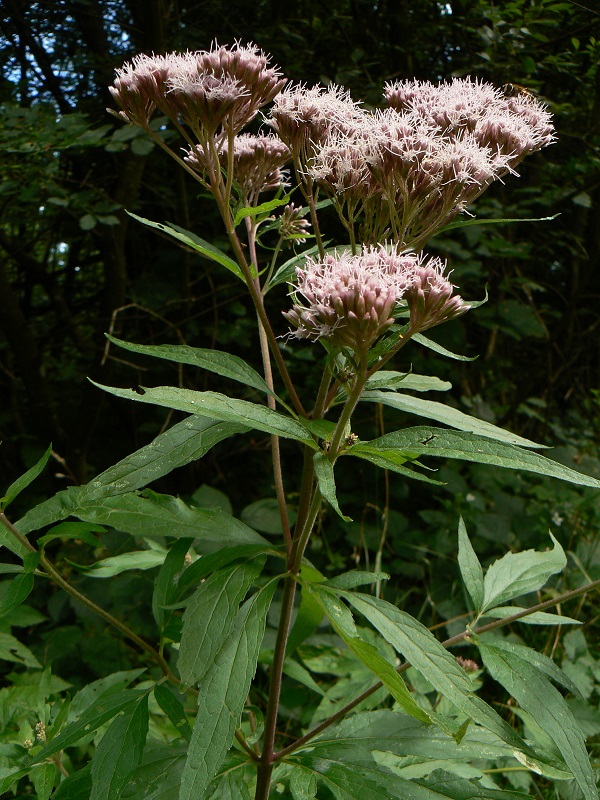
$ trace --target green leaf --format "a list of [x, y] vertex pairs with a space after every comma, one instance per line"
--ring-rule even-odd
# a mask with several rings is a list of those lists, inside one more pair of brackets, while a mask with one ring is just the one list
[[[287, 282], [292, 282], [296, 275], [296, 269], [305, 263], [306, 259], [319, 253], [319, 248], [317, 244], [299, 254], [296, 254], [278, 268], [274, 275], [268, 283], [265, 293], [276, 285]], [[328, 241], [323, 244], [327, 245]]]
[[438, 233], [446, 232], [453, 229], [464, 227], [468, 227], [484, 225], [505, 224], [509, 224], [523, 222], [531, 222], [550, 221], [555, 219], [561, 214], [558, 213], [551, 216], [539, 218], [525, 218], [521, 219], [517, 218], [489, 219], [476, 219], [462, 220], [450, 223], [442, 228]]
[[383, 580], [387, 580], [391, 577], [387, 573], [379, 572], [373, 572], [358, 570], [351, 570], [326, 581], [321, 584], [322, 586], [345, 590], [350, 589], [367, 584], [373, 584]]
[[36, 766], [31, 769], [30, 776], [32, 782], [37, 796], [36, 800], [48, 800], [52, 792], [57, 770], [56, 766], [52, 763], [45, 763]]
[[247, 783], [244, 778], [239, 769], [229, 769], [221, 776], [211, 783], [209, 790], [206, 796], [207, 800], [251, 800]]
[[158, 704], [179, 733], [186, 741], [190, 741], [192, 732], [185, 713], [181, 700], [175, 696], [174, 692], [171, 688], [164, 684], [157, 684], [154, 688], [154, 696]]
[[14, 767], [0, 767], [0, 792], [8, 792], [16, 781], [27, 774], [30, 770], [30, 768]]
[[446, 697], [461, 711], [476, 722], [491, 731], [518, 750], [531, 758], [536, 758], [536, 754], [507, 723], [487, 704], [473, 692], [473, 685], [468, 675], [456, 660], [428, 630], [414, 618], [385, 601], [359, 593], [340, 592], [344, 598], [371, 622], [381, 635], [423, 675], [435, 689]]
[[527, 661], [516, 654], [497, 647], [492, 643], [479, 642], [477, 643], [487, 670], [517, 701], [522, 709], [530, 714], [555, 744], [573, 775], [586, 800], [597, 800], [598, 794], [594, 775], [585, 746], [584, 736], [565, 700], [545, 676]]
[[184, 229], [174, 224], [170, 225], [154, 222], [127, 211], [128, 215], [139, 222], [149, 227], [154, 228], [176, 239], [199, 253], [205, 257], [220, 264], [225, 267], [240, 279], [244, 280], [243, 276], [237, 264], [219, 249], [195, 234]]
[[0, 631], [0, 660], [4, 660], [22, 664], [33, 669], [40, 669], [41, 665], [31, 651], [24, 645], [11, 635]]
[[218, 420], [240, 424], [282, 437], [298, 440], [316, 449], [317, 445], [307, 434], [305, 429], [296, 419], [284, 415], [265, 406], [234, 398], [215, 392], [198, 392], [191, 390], [167, 386], [150, 388], [138, 387], [145, 393], [141, 395], [134, 389], [122, 389], [104, 386], [91, 380], [95, 386], [116, 396], [205, 416]]
[[432, 391], [447, 391], [452, 388], [452, 384], [433, 376], [428, 376], [411, 373], [401, 373], [393, 371], [380, 370], [367, 380], [365, 387], [366, 390], [378, 390], [387, 389], [394, 390], [398, 389], [423, 392]]
[[276, 397], [260, 374], [256, 371], [242, 359], [229, 353], [211, 349], [196, 348], [185, 345], [163, 345], [153, 346], [129, 343], [118, 339], [105, 333], [107, 339], [118, 346], [126, 350], [175, 362], [198, 367], [215, 373]]
[[[582, 625], [581, 621], [568, 617], [553, 613], [541, 612], [533, 612], [516, 620], [515, 623], [520, 623], [534, 625], [561, 625], [565, 624], [576, 625]], [[504, 619], [527, 609], [523, 607], [511, 605], [512, 606], [502, 606], [487, 610], [480, 616], [484, 617], [490, 617], [494, 619]]]
[[459, 521], [458, 532], [458, 561], [463, 581], [475, 608], [475, 611], [479, 611], [483, 605], [484, 593], [484, 583], [483, 570], [469, 539], [462, 516]]
[[287, 656], [283, 665], [283, 673], [292, 679], [300, 683], [321, 696], [325, 697], [326, 693], [316, 682], [308, 670], [295, 660]]
[[[70, 514], [86, 521], [109, 525], [124, 533], [149, 539], [158, 537], [197, 538], [203, 541], [224, 545], [244, 543], [266, 544], [265, 540], [257, 533], [233, 517], [217, 509], [202, 509], [186, 505], [181, 499], [146, 491], [144, 497], [135, 493], [113, 496], [70, 509]], [[154, 560], [161, 564], [164, 558]]]
[[497, 441], [528, 448], [542, 449], [544, 446], [502, 429], [483, 420], [467, 415], [452, 407], [444, 404], [394, 392], [368, 391], [361, 395], [361, 401], [376, 402], [404, 412], [431, 419], [462, 431], [467, 431]]
[[141, 765], [136, 769], [122, 795], [123, 800], [178, 800], [181, 775], [185, 761], [186, 751], [180, 743], [174, 746], [155, 742], [149, 738]]
[[215, 553], [205, 555], [198, 559], [186, 569], [179, 580], [177, 587], [177, 596], [181, 596], [190, 587], [198, 584], [205, 578], [212, 573], [235, 561], [244, 560], [263, 554], [267, 554], [281, 558], [285, 560], [284, 554], [265, 542], [261, 545], [237, 545], [225, 547]]
[[479, 356], [472, 357], [468, 357], [451, 352], [436, 342], [426, 337], [422, 334], [417, 333], [412, 335], [411, 340], [415, 341], [430, 350], [450, 359], [467, 362], [476, 360]]
[[20, 477], [13, 482], [8, 488], [4, 497], [0, 497], [0, 510], [6, 509], [11, 502], [40, 475], [44, 469], [50, 457], [52, 450], [52, 445], [49, 445], [43, 456], [38, 461], [35, 465], [28, 470]]
[[129, 690], [114, 692], [106, 692], [99, 696], [90, 707], [80, 714], [79, 718], [65, 727], [51, 742], [40, 750], [34, 757], [34, 762], [41, 762], [63, 749], [74, 745], [114, 717], [120, 712], [137, 703], [143, 693], [139, 691]]
[[176, 579], [184, 567], [186, 556], [193, 542], [192, 538], [178, 540], [171, 548], [155, 580], [152, 601], [152, 610], [154, 618], [160, 630], [165, 628], [165, 607], [174, 602], [177, 590], [177, 583]]
[[235, 434], [247, 431], [248, 426], [219, 422], [199, 416], [190, 416], [160, 435], [148, 445], [128, 456], [102, 473], [85, 486], [63, 490], [30, 511], [17, 523], [17, 527], [23, 535], [51, 524], [70, 515], [72, 508], [84, 506], [91, 501], [111, 496], [124, 494], [140, 488], [178, 468], [202, 457], [217, 443]]
[[561, 546], [550, 532], [554, 545], [553, 550], [540, 553], [533, 550], [529, 550], [518, 553], [508, 553], [489, 567], [484, 578], [484, 593], [482, 610], [500, 605], [513, 598], [535, 591], [543, 586], [550, 576], [561, 571], [566, 566], [566, 556]]
[[214, 573], [199, 586], [187, 606], [183, 616], [183, 626], [177, 664], [183, 687], [188, 688], [200, 682], [213, 663], [223, 644], [223, 640], [229, 635], [238, 615], [238, 606], [260, 574], [265, 560], [256, 558], [245, 562], [239, 563]]
[[98, 578], [106, 578], [115, 576], [124, 572], [137, 569], [142, 570], [152, 569], [164, 563], [167, 553], [154, 550], [139, 550], [123, 553], [117, 556], [111, 557], [101, 560], [90, 566], [76, 565], [85, 572], [87, 577]]
[[429, 478], [413, 469], [402, 466], [406, 463], [414, 462], [418, 454], [397, 450], [388, 449], [383, 450], [376, 446], [372, 446], [373, 442], [356, 444], [341, 454], [345, 456], [349, 455], [357, 457], [367, 461], [386, 470], [389, 470], [409, 478], [417, 480], [434, 485], [443, 485], [442, 482]]
[[52, 797], [52, 800], [88, 800], [92, 788], [91, 767], [91, 762], [82, 769], [70, 774], [65, 780], [60, 783], [56, 791]]
[[324, 611], [322, 606], [312, 592], [303, 586], [301, 592], [301, 599], [297, 614], [293, 625], [291, 629], [286, 650], [286, 655], [291, 656], [299, 645], [300, 645], [317, 629], [324, 617]]
[[[240, 513], [241, 520], [247, 525], [253, 529], [265, 534], [276, 535], [282, 535], [282, 523], [277, 498], [265, 498], [255, 501], [244, 507]], [[286, 511], [289, 525], [293, 525], [296, 516], [294, 511], [286, 506]]]
[[320, 492], [323, 497], [332, 507], [341, 518], [346, 522], [352, 521], [350, 517], [344, 515], [341, 510], [337, 500], [333, 465], [324, 453], [320, 451], [314, 454], [313, 461], [315, 474]]
[[279, 207], [284, 206], [289, 203], [291, 195], [288, 194], [283, 197], [270, 200], [262, 203], [257, 206], [249, 207], [242, 207], [237, 210], [234, 220], [234, 226], [237, 227], [241, 221], [248, 217], [254, 218], [263, 214], [268, 215], [270, 212]]
[[72, 700], [68, 716], [69, 722], [74, 721], [85, 711], [94, 705], [100, 696], [119, 692], [126, 688], [146, 671], [143, 669], [126, 670], [113, 673], [105, 677], [93, 681], [85, 686], [75, 694]]
[[470, 433], [430, 427], [414, 427], [390, 433], [369, 442], [357, 444], [348, 449], [346, 453], [365, 457], [363, 453], [370, 454], [375, 452], [386, 458], [400, 457], [406, 459], [408, 454], [413, 458], [426, 454], [438, 457], [459, 459], [478, 463], [491, 464], [513, 469], [521, 469], [539, 474], [557, 478], [579, 485], [600, 488], [600, 481], [532, 452]]
[[3, 617], [11, 613], [16, 608], [23, 603], [32, 591], [34, 583], [34, 576], [32, 572], [23, 572], [15, 577], [9, 584], [8, 590], [0, 600], [0, 617]]
[[277, 584], [273, 582], [249, 599], [241, 608], [233, 628], [204, 679], [200, 696], [200, 704], [194, 727], [186, 763], [182, 774], [179, 800], [194, 800], [202, 796], [221, 764], [231, 744], [256, 668], [257, 660], [265, 629], [267, 613]]
[[91, 763], [92, 789], [90, 800], [119, 800], [122, 792], [141, 760], [145, 745], [149, 726], [148, 703], [148, 694], [144, 693], [137, 701], [126, 707], [123, 713], [113, 720], [97, 748]]
[[312, 771], [299, 766], [294, 765], [294, 769], [291, 773], [289, 781], [290, 791], [294, 800], [315, 800], [317, 791], [317, 780], [316, 776]]
[[49, 533], [38, 539], [38, 545], [45, 547], [49, 542], [58, 538], [63, 539], [78, 539], [88, 544], [93, 547], [103, 547], [102, 542], [92, 534], [97, 533], [105, 533], [105, 528], [101, 526], [80, 522], [63, 522], [51, 529]]

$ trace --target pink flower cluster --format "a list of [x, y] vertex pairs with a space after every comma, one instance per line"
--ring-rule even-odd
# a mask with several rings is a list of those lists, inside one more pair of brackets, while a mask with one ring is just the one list
[[358, 255], [343, 254], [329, 255], [323, 260], [307, 259], [305, 266], [297, 270], [298, 282], [293, 294], [302, 296], [308, 305], [298, 302], [284, 315], [293, 326], [295, 337], [315, 340], [322, 338], [339, 347], [349, 347], [355, 352], [364, 352], [394, 323], [395, 315], [400, 311], [399, 302], [405, 300], [410, 314], [410, 326], [413, 333], [423, 330], [464, 313], [470, 307], [460, 297], [453, 295], [453, 286], [445, 276], [442, 261], [434, 258], [426, 262], [416, 254], [399, 254], [396, 249], [380, 246], [366, 248]]

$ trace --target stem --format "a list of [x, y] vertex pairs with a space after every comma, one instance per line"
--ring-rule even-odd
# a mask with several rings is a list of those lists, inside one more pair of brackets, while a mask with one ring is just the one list
[[[443, 646], [447, 648], [452, 646], [471, 637], [508, 624], [531, 614], [559, 604], [596, 589], [600, 589], [600, 579], [576, 589], [518, 612], [513, 615], [493, 622], [475, 629], [473, 631], [467, 630], [442, 642]], [[383, 686], [382, 682], [377, 682], [333, 715], [325, 720], [289, 746], [274, 754], [273, 760], [278, 761], [295, 751], [337, 721], [345, 716], [358, 705]], [[399, 674], [407, 670], [411, 664], [406, 662], [396, 669]]]

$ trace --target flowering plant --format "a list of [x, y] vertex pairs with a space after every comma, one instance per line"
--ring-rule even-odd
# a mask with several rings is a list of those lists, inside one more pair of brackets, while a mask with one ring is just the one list
[[[551, 114], [531, 95], [505, 96], [502, 90], [466, 78], [434, 85], [413, 81], [387, 85], [385, 111], [364, 111], [342, 89], [289, 85], [257, 47], [237, 45], [202, 52], [138, 57], [118, 71], [112, 91], [121, 118], [144, 129], [215, 200], [230, 244], [229, 254], [180, 229], [142, 219], [231, 271], [244, 284], [256, 311], [263, 375], [231, 353], [185, 346], [147, 346], [110, 339], [124, 349], [209, 370], [264, 394], [265, 403], [176, 387], [103, 388], [114, 395], [186, 412], [189, 416], [85, 486], [66, 490], [12, 524], [2, 510], [5, 544], [23, 558], [23, 572], [15, 578], [10, 602], [21, 603], [41, 572], [121, 631], [150, 658], [159, 674], [132, 690], [114, 681], [78, 703], [78, 714], [53, 713], [40, 746], [28, 741], [29, 762], [0, 778], [5, 789], [29, 769], [61, 764], [59, 755], [108, 723], [89, 768], [63, 778], [56, 798], [266, 799], [271, 793], [302, 800], [323, 796], [367, 800], [385, 797], [516, 797], [457, 765], [491, 756], [507, 757], [551, 779], [574, 779], [586, 800], [598, 797], [582, 734], [567, 703], [548, 678], [572, 690], [574, 685], [547, 657], [522, 645], [484, 634], [510, 622], [573, 622], [540, 611], [591, 589], [591, 584], [532, 607], [507, 606], [507, 602], [538, 589], [566, 563], [560, 543], [547, 552], [509, 553], [484, 572], [460, 522], [458, 562], [472, 611], [462, 632], [441, 643], [422, 623], [376, 593], [354, 591], [387, 579], [384, 573], [355, 570], [327, 579], [305, 556], [318, 516], [327, 506], [347, 521], [336, 496], [335, 467], [339, 459], [359, 459], [409, 479], [436, 484], [417, 459], [434, 456], [521, 469], [597, 488], [598, 481], [533, 452], [539, 445], [441, 404], [405, 393], [440, 388], [437, 379], [384, 368], [412, 343], [452, 355], [422, 334], [479, 306], [457, 295], [444, 262], [421, 252], [429, 239], [462, 213], [494, 181], [511, 175], [525, 156], [553, 143]], [[158, 643], [150, 643], [72, 587], [44, 553], [44, 545], [63, 531], [44, 536], [38, 550], [27, 534], [71, 516], [152, 542], [163, 536], [152, 604]], [[270, 435], [273, 473], [282, 539], [274, 544], [224, 510], [193, 506], [140, 489], [172, 470], [199, 458], [222, 439], [254, 429]], [[373, 676], [370, 685], [289, 740], [279, 728], [284, 674], [319, 693], [321, 687], [293, 655], [325, 619], [340, 645]], [[526, 738], [476, 694], [477, 661], [452, 655], [450, 648], [462, 644], [477, 649], [488, 673], [508, 689], [532, 722]], [[352, 429], [353, 413], [360, 402], [374, 402], [447, 425], [410, 427], [364, 442]], [[311, 399], [295, 383], [284, 354], [299, 338], [311, 341], [321, 355], [319, 389]], [[293, 516], [280, 451], [290, 443], [302, 453], [302, 475]], [[348, 238], [334, 248], [323, 238], [319, 211], [323, 197], [334, 207]], [[288, 282], [292, 302], [275, 321], [266, 313], [265, 294]], [[171, 147], [150, 122], [156, 111], [168, 118], [181, 137], [184, 154]], [[431, 702], [403, 678], [410, 666], [444, 702]], [[260, 254], [260, 230], [268, 225], [280, 236], [269, 263]], [[148, 712], [165, 715], [174, 727], [171, 737], [156, 737]], [[2, 509], [43, 469], [43, 461], [6, 492]], [[272, 131], [258, 135], [241, 132], [271, 102], [265, 121]], [[315, 244], [279, 266], [283, 244], [300, 245], [310, 238]], [[403, 758], [420, 755], [423, 768], [413, 777], [398, 770]], [[276, 616], [274, 641], [263, 640], [270, 608]], [[265, 692], [252, 690], [259, 661], [259, 678], [269, 675]], [[365, 702], [378, 691], [385, 707], [375, 712]], [[545, 729], [548, 739], [537, 741], [536, 729]], [[193, 728], [187, 718], [196, 704]]]

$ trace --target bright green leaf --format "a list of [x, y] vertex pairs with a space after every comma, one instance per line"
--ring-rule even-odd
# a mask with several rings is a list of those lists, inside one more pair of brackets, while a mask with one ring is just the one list
[[15, 577], [9, 584], [8, 590], [0, 600], [0, 617], [8, 615], [24, 601], [32, 591], [34, 583], [34, 576], [32, 572], [23, 572]]
[[302, 644], [317, 628], [323, 619], [324, 615], [324, 611], [322, 606], [314, 595], [308, 588], [302, 587], [301, 594], [301, 599], [297, 614], [289, 636], [286, 651], [288, 656], [292, 655], [298, 646]]
[[106, 529], [101, 526], [82, 522], [63, 522], [53, 528], [45, 535], [38, 540], [38, 545], [45, 547], [49, 542], [58, 538], [75, 539], [81, 540], [93, 547], [103, 547], [102, 542], [93, 535], [95, 533], [104, 533]]
[[417, 333], [412, 335], [411, 339], [416, 342], [429, 349], [452, 360], [467, 361], [474, 361], [478, 357], [468, 357], [451, 352], [436, 342], [426, 337], [422, 334]]
[[[581, 621], [568, 617], [554, 613], [540, 612], [532, 612], [514, 621], [516, 622], [533, 625], [562, 625], [566, 624], [573, 625], [582, 625]], [[497, 607], [485, 611], [481, 616], [496, 619], [503, 619], [528, 609], [514, 605]]]
[[291, 793], [294, 800], [315, 800], [317, 791], [317, 781], [316, 776], [311, 770], [305, 769], [299, 766], [295, 766], [290, 776], [289, 783]]
[[0, 510], [6, 509], [11, 502], [40, 475], [44, 469], [51, 455], [53, 445], [49, 445], [43, 456], [38, 461], [35, 465], [28, 470], [20, 477], [13, 482], [8, 488], [4, 497], [0, 497]]
[[322, 583], [322, 586], [345, 590], [355, 588], [362, 585], [376, 583], [382, 580], [388, 580], [391, 575], [381, 572], [372, 572], [360, 570], [352, 570], [339, 575]]

